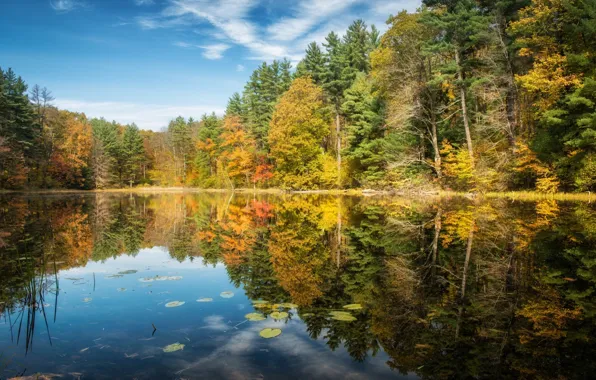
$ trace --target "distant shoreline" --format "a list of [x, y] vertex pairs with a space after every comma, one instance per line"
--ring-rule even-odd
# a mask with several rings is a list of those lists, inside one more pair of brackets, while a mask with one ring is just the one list
[[433, 191], [413, 191], [358, 189], [351, 189], [339, 190], [335, 189], [327, 190], [285, 190], [276, 188], [266, 189], [239, 188], [235, 189], [206, 189], [190, 187], [134, 187], [132, 188], [83, 190], [69, 189], [46, 189], [24, 190], [0, 190], [0, 194], [81, 194], [104, 193], [143, 193], [147, 194], [160, 193], [227, 193], [250, 194], [270, 194], [275, 195], [308, 194], [358, 196], [401, 196], [406, 197], [419, 196], [432, 198], [463, 197], [471, 199], [490, 198], [506, 198], [516, 200], [535, 200], [584, 201], [589, 202], [596, 201], [596, 195], [589, 193], [542, 193], [527, 191], [495, 192], [479, 193], [445, 191], [441, 190]]

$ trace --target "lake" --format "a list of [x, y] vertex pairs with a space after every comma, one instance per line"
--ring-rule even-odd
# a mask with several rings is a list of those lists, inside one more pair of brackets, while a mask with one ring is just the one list
[[212, 379], [584, 378], [595, 372], [596, 254], [596, 205], [585, 202], [487, 200], [456, 198], [339, 197], [310, 194], [293, 195], [178, 193], [144, 194], [105, 193], [25, 195], [4, 194], [0, 199], [0, 378], [45, 374], [48, 378], [147, 379], [207, 378]]

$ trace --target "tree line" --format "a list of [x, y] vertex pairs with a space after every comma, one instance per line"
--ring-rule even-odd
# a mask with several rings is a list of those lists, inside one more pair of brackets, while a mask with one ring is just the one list
[[342, 37], [331, 31], [322, 45], [312, 42], [294, 71], [289, 60], [264, 63], [254, 71], [241, 93], [235, 93], [229, 100], [224, 117], [204, 114], [199, 120], [177, 117], [161, 132], [140, 131], [135, 125], [124, 125], [54, 108], [50, 91], [35, 85], [28, 94], [26, 83], [10, 69], [0, 74], [0, 188], [42, 187], [101, 188], [149, 184], [165, 186], [183, 185], [207, 188], [274, 187], [293, 189], [372, 188], [442, 188], [467, 191], [495, 191], [533, 189], [543, 192], [595, 190], [596, 177], [596, 4], [587, 0], [426, 0], [416, 13], [401, 12], [388, 18], [388, 30], [383, 34], [359, 20], [352, 23]]

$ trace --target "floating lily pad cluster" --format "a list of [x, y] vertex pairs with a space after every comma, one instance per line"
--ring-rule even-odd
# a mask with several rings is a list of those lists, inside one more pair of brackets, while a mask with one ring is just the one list
[[232, 298], [234, 295], [234, 293], [230, 291], [225, 291], [220, 293], [220, 297], [225, 298]]
[[178, 343], [171, 344], [163, 348], [163, 352], [168, 353], [177, 351], [182, 350], [184, 349], [185, 345], [177, 342]]
[[213, 298], [204, 297], [206, 298], [201, 298], [197, 299], [197, 302], [201, 303], [212, 302], [213, 300]]
[[261, 330], [259, 334], [262, 338], [269, 339], [279, 336], [282, 332], [282, 330], [278, 328], [265, 328]]
[[140, 278], [139, 281], [142, 282], [146, 283], [158, 281], [177, 281], [182, 279], [182, 276], [161, 276], [157, 275], [153, 277], [148, 277]]
[[263, 314], [257, 313], [250, 313], [245, 315], [245, 318], [250, 321], [261, 321], [266, 319], [266, 318]]
[[137, 273], [139, 271], [135, 270], [126, 270], [124, 271], [118, 272], [119, 275], [124, 275]]
[[183, 305], [186, 303], [183, 301], [173, 301], [166, 303], [165, 307], [168, 308], [178, 307]]
[[331, 316], [331, 320], [332, 319], [340, 321], [351, 322], [357, 320], [357, 318], [353, 316], [350, 312], [342, 311], [332, 311], [328, 314]]
[[270, 314], [270, 316], [276, 320], [281, 320], [287, 318], [288, 318], [289, 314], [286, 312], [281, 312], [275, 311]]

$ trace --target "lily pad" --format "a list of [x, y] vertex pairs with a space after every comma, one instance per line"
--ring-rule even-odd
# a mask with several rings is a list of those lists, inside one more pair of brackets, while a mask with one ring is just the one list
[[344, 309], [351, 310], [361, 310], [363, 307], [359, 304], [351, 304], [343, 306]]
[[270, 314], [271, 317], [277, 320], [279, 320], [287, 318], [290, 315], [286, 312], [274, 312]]
[[266, 319], [266, 318], [263, 314], [257, 313], [250, 313], [245, 315], [245, 318], [249, 320], [250, 321], [261, 321]]
[[251, 302], [254, 304], [252, 305], [263, 304], [269, 304], [269, 302], [264, 300], [255, 300]]
[[83, 302], [88, 303], [92, 301], [92, 298], [87, 297], [83, 299]]
[[225, 298], [232, 298], [234, 295], [234, 293], [230, 291], [225, 291], [220, 293], [220, 297]]
[[183, 301], [174, 301], [166, 303], [165, 307], [168, 308], [178, 307], [183, 305], [186, 303]]
[[139, 278], [140, 283], [141, 282], [145, 282], [164, 281], [175, 281], [180, 280], [184, 277], [180, 276], [162, 276], [156, 275], [158, 276]]
[[139, 271], [135, 270], [126, 270], [124, 271], [118, 272], [119, 275], [124, 275], [137, 273]]
[[280, 335], [281, 335], [282, 331], [281, 329], [275, 328], [266, 328], [262, 330], [261, 330], [259, 334], [262, 337], [266, 339], [268, 339], [276, 337]]
[[283, 308], [293, 309], [298, 308], [298, 305], [293, 303], [282, 303], [279, 305]]
[[271, 307], [271, 305], [266, 303], [262, 303], [258, 304], [253, 304], [253, 307], [259, 309], [263, 309]]
[[338, 311], [334, 312], [330, 312], [331, 318], [335, 320], [341, 321], [350, 322], [357, 320], [358, 319], [348, 312], [345, 312]]
[[213, 298], [201, 298], [196, 300], [198, 301], [196, 302], [204, 303], [208, 302], [212, 302], [213, 300]]
[[107, 279], [120, 278], [124, 276], [120, 274], [115, 274], [106, 276], [104, 277]]
[[177, 351], [182, 350], [184, 349], [185, 345], [177, 342], [178, 343], [171, 344], [163, 348], [163, 352], [168, 353]]
[[118, 288], [117, 291], [120, 292], [125, 292], [126, 290], [126, 288]]

